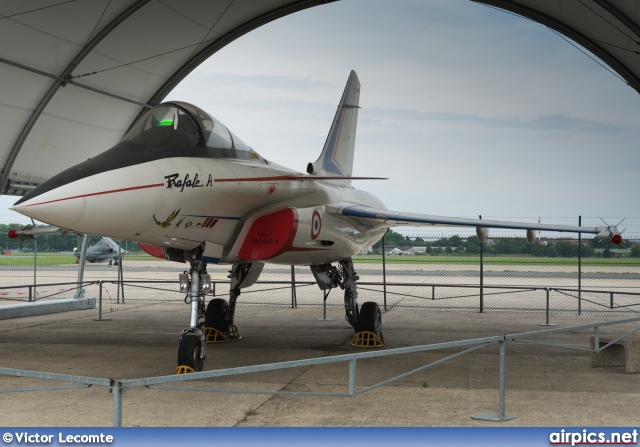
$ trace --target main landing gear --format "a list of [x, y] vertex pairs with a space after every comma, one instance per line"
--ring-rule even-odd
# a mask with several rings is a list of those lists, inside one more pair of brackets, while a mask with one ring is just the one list
[[364, 348], [382, 347], [385, 343], [382, 333], [381, 312], [377, 302], [365, 302], [359, 309], [357, 301], [357, 288], [356, 283], [359, 278], [354, 269], [352, 259], [339, 260], [339, 267], [328, 264], [310, 266], [320, 288], [324, 291], [326, 299], [331, 289], [339, 286], [344, 292], [345, 317], [356, 333], [352, 341], [353, 346]]
[[231, 338], [240, 338], [237, 329], [233, 323], [236, 301], [240, 293], [240, 287], [252, 267], [250, 263], [234, 265], [230, 277], [231, 290], [229, 302], [220, 298], [213, 298], [205, 308], [206, 295], [211, 291], [211, 278], [206, 272], [206, 264], [198, 259], [192, 259], [190, 271], [180, 275], [180, 290], [188, 293], [184, 301], [191, 305], [190, 326], [182, 331], [179, 337], [178, 360], [177, 374], [201, 371], [203, 367], [207, 342], [227, 341]]

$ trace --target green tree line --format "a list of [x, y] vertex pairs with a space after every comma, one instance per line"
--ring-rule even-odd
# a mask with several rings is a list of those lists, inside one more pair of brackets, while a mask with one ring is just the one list
[[[581, 246], [574, 240], [545, 240], [541, 243], [529, 244], [525, 238], [513, 237], [496, 237], [488, 240], [484, 245], [484, 253], [489, 254], [510, 255], [527, 255], [541, 257], [577, 257], [579, 249], [582, 257], [614, 257], [621, 253], [608, 242], [594, 237], [590, 239], [584, 238]], [[386, 249], [413, 247], [425, 247], [426, 254], [453, 253], [480, 254], [481, 244], [476, 235], [465, 238], [456, 235], [429, 240], [422, 237], [405, 236], [390, 229], [384, 239]], [[630, 242], [626, 242], [631, 249], [629, 256], [640, 257], [640, 245]], [[377, 253], [382, 245], [382, 240], [373, 245], [373, 251]]]

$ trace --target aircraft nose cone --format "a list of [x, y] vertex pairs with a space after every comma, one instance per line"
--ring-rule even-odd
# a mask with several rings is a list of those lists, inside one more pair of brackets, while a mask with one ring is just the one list
[[14, 204], [10, 209], [26, 216], [45, 223], [63, 228], [74, 229], [75, 224], [80, 219], [83, 214], [85, 206], [85, 200], [83, 197], [71, 194], [70, 188], [62, 186], [42, 193], [39, 192], [37, 188], [28, 195], [24, 197]]

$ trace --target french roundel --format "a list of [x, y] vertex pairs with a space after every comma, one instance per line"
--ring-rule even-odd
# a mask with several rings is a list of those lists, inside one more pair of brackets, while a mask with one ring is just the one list
[[321, 229], [322, 226], [321, 219], [319, 212], [316, 210], [314, 210], [312, 215], [311, 228], [311, 236], [312, 240], [314, 240], [319, 236]]

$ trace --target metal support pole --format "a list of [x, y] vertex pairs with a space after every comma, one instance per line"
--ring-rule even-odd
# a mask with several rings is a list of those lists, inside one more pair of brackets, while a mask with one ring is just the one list
[[349, 393], [350, 397], [355, 397], [356, 393], [356, 358], [354, 358], [349, 361]]
[[326, 314], [326, 300], [324, 300], [323, 303], [323, 320], [326, 320], [327, 319]]
[[119, 304], [120, 304], [120, 283], [121, 279], [120, 275], [120, 271], [118, 269], [118, 275], [116, 283], [117, 291], [117, 298], [116, 303]]
[[506, 340], [504, 340], [499, 342], [500, 348], [500, 385], [499, 408], [499, 417], [501, 421], [504, 421], [506, 417], [505, 411], [506, 399]]
[[546, 292], [546, 320], [544, 324], [539, 324], [539, 326], [557, 326], [557, 324], [552, 324], [548, 321], [550, 321], [550, 290], [547, 286], [547, 288], [545, 288]]
[[33, 286], [28, 286], [29, 294], [29, 302], [32, 302], [33, 301], [32, 290]]
[[97, 319], [93, 319], [93, 321], [111, 321], [111, 319], [104, 319], [102, 318], [103, 298], [103, 284], [101, 279], [99, 282], [98, 280], [99, 292], [98, 296], [99, 306], [99, 315]]
[[119, 293], [121, 287], [122, 297], [122, 302], [124, 305], [125, 301], [124, 286], [123, 267], [122, 262], [123, 261], [121, 245], [121, 240], [119, 240], [118, 247], [118, 283]]
[[610, 292], [610, 309], [613, 309], [614, 307], [614, 292]]
[[291, 269], [291, 307], [296, 309], [297, 305], [296, 285], [295, 274], [295, 268], [292, 264]]
[[435, 285], [432, 285], [432, 300], [435, 300]]
[[383, 306], [385, 311], [387, 311], [387, 295], [386, 272], [386, 259], [385, 238], [387, 233], [386, 232], [382, 239], [382, 257], [383, 279], [383, 296], [384, 302]]
[[[581, 281], [582, 277], [581, 262], [581, 244], [582, 246], [581, 238], [581, 234], [579, 231], [578, 236], [578, 315], [581, 315], [581, 303], [582, 299], [581, 294]], [[579, 216], [578, 226], [581, 226], [582, 220], [582, 216]]]
[[[34, 302], [36, 299], [37, 291], [36, 286], [37, 288], [37, 236], [34, 236], [34, 272], [33, 270], [34, 275], [33, 277], [34, 283], [33, 289], [33, 294]], [[35, 227], [35, 222], [31, 219], [34, 224]]]
[[335, 319], [331, 318], [327, 318], [326, 313], [326, 304], [329, 293], [331, 289], [328, 289], [323, 291], [323, 318], [319, 319], [316, 320], [323, 321], [331, 321]]
[[90, 235], [84, 234], [82, 239], [81, 250], [81, 254], [79, 260], [79, 266], [77, 280], [77, 286], [76, 293], [74, 298], [84, 298], [84, 289], [82, 288], [82, 284], [84, 276], [84, 272], [86, 256]]
[[[484, 267], [483, 258], [484, 248], [484, 244], [482, 241], [480, 244], [480, 302], [480, 307], [479, 312], [482, 313], [484, 312]], [[479, 219], [482, 219], [482, 216], [480, 214]]]
[[493, 421], [494, 422], [504, 422], [515, 418], [515, 416], [506, 415], [506, 338], [504, 338], [499, 342], [500, 348], [500, 367], [499, 372], [500, 376], [499, 393], [499, 414], [481, 414], [472, 416], [472, 419]]
[[114, 401], [113, 410], [113, 427], [122, 427], [122, 405], [123, 389], [122, 382], [113, 380], [111, 390], [113, 394]]

